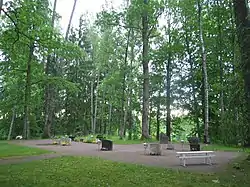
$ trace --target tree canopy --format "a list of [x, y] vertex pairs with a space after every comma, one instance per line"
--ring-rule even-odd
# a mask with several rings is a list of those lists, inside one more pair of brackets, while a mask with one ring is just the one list
[[[9, 0], [0, 2], [0, 82], [0, 139], [12, 138], [21, 134], [27, 139], [34, 137], [42, 137], [47, 138], [59, 134], [104, 134], [117, 135], [122, 137], [147, 139], [153, 137], [159, 138], [160, 132], [165, 132], [172, 140], [179, 140], [192, 135], [197, 135], [207, 143], [214, 142], [229, 144], [240, 144], [250, 145], [250, 53], [250, 35], [249, 4], [244, 0], [227, 0], [223, 1], [191, 0], [184, 1], [168, 0], [125, 0], [119, 9], [112, 8], [112, 4], [108, 3], [96, 16], [95, 20], [91, 20], [84, 14], [79, 18], [73, 18], [77, 0], [75, 0], [66, 34], [59, 30], [60, 16], [56, 11], [57, 1], [39, 0]], [[72, 27], [72, 19], [79, 19], [78, 26]]]

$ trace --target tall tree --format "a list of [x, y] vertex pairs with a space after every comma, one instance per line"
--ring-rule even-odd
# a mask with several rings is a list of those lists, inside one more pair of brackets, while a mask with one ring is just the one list
[[68, 37], [71, 26], [72, 21], [76, 6], [77, 2], [77, 0], [74, 0], [74, 2], [72, 10], [68, 24], [65, 36], [65, 39], [68, 40]]
[[209, 143], [209, 111], [208, 90], [208, 82], [207, 67], [207, 63], [206, 50], [204, 40], [203, 29], [202, 10], [202, 4], [200, 0], [197, 0], [198, 10], [198, 14], [199, 32], [200, 46], [202, 58], [202, 66], [203, 84], [204, 103], [204, 142], [205, 143]]
[[[171, 107], [170, 109], [171, 103], [171, 74], [172, 64], [171, 66], [172, 60], [172, 52], [170, 47], [169, 47], [168, 51], [168, 55], [166, 63], [166, 109], [167, 113], [166, 120], [166, 133], [169, 138], [169, 141], [171, 141]], [[171, 20], [171, 14], [169, 14], [167, 34], [168, 34], [168, 45], [171, 46], [172, 41], [171, 30], [171, 23], [170, 18]]]
[[142, 16], [142, 35], [143, 49], [142, 54], [143, 74], [143, 99], [142, 118], [142, 134], [141, 139], [145, 139], [149, 138], [149, 133], [148, 129], [149, 123], [149, 79], [149, 33], [149, 26], [148, 19], [149, 21], [148, 14], [148, 7], [149, 5], [148, 0], [144, 0], [144, 6]]
[[247, 127], [246, 125], [247, 135], [246, 142], [245, 142], [249, 147], [250, 145], [250, 94], [250, 12], [249, 5], [247, 0], [234, 0], [234, 8], [235, 12], [237, 29], [238, 33], [238, 39], [241, 52], [241, 60], [242, 64], [241, 64], [245, 85], [245, 103], [246, 111], [245, 115], [246, 121]]
[[[45, 85], [45, 100], [44, 104], [45, 112], [45, 120], [43, 135], [44, 138], [49, 138], [51, 135], [51, 128], [53, 120], [54, 110], [54, 89], [52, 84], [48, 83], [49, 84]], [[48, 76], [52, 75], [53, 64], [52, 63], [52, 58], [54, 58], [52, 54], [51, 55], [52, 50], [50, 49], [48, 49], [49, 53], [47, 58], [47, 62], [45, 65], [45, 74]], [[54, 29], [54, 25], [55, 21], [56, 13], [57, 0], [54, 0], [53, 10], [51, 24], [52, 29]], [[52, 37], [52, 32], [51, 35]]]
[[31, 69], [33, 58], [35, 45], [34, 47], [34, 41], [31, 41], [29, 45], [29, 53], [26, 70], [26, 81], [25, 86], [24, 103], [24, 130], [23, 134], [25, 139], [29, 139], [30, 137], [30, 112], [31, 114], [30, 108], [31, 102], [30, 104], [31, 90], [31, 79], [32, 69]]

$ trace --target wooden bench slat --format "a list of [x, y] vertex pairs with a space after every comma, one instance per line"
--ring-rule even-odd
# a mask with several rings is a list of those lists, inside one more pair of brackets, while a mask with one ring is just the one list
[[178, 157], [181, 158], [205, 158], [214, 157], [216, 155], [210, 155], [206, 156], [200, 156], [192, 157], [188, 156], [184, 157]]
[[175, 152], [178, 154], [186, 154], [199, 153], [197, 154], [206, 153], [212, 153], [215, 151], [189, 151], [187, 152]]

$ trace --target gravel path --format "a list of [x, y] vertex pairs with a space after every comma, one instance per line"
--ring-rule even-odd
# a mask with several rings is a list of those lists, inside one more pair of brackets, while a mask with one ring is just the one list
[[[231, 161], [242, 155], [242, 153], [236, 152], [223, 152], [219, 151], [215, 152], [216, 155], [213, 160], [213, 164], [211, 166], [202, 164], [204, 160], [200, 159], [195, 159], [189, 160], [186, 168], [180, 166], [180, 162], [175, 153], [177, 151], [182, 151], [182, 148], [180, 144], [175, 144], [175, 150], [168, 150], [164, 149], [162, 156], [152, 156], [144, 155], [144, 149], [142, 144], [128, 145], [114, 145], [114, 151], [98, 151], [98, 146], [95, 144], [91, 144], [76, 142], [72, 142], [72, 146], [47, 145], [45, 144], [49, 144], [53, 141], [49, 140], [29, 140], [27, 141], [13, 141], [13, 143], [19, 144], [32, 147], [37, 147], [43, 149], [54, 151], [57, 153], [55, 154], [50, 154], [18, 158], [10, 159], [6, 159], [0, 160], [0, 165], [3, 164], [19, 163], [31, 161], [35, 160], [48, 159], [67, 155], [74, 156], [95, 156], [106, 159], [126, 163], [131, 163], [152, 166], [167, 168], [179, 169], [188, 171], [209, 172], [214, 172], [219, 171]], [[188, 145], [184, 145], [184, 151], [188, 151], [189, 149]]]

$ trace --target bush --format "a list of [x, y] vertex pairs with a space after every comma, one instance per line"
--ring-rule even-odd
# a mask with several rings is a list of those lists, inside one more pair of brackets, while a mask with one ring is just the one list
[[106, 138], [106, 137], [100, 134], [95, 137], [100, 140], [105, 140]]
[[79, 136], [77, 137], [75, 137], [74, 141], [77, 142], [82, 142], [80, 141], [85, 139], [84, 138]]
[[248, 161], [250, 161], [250, 154], [249, 154], [246, 159]]
[[85, 143], [91, 143], [96, 142], [96, 137], [95, 139], [93, 135], [89, 135], [91, 136], [88, 136], [84, 142]]
[[93, 140], [88, 139], [83, 142], [85, 143], [93, 143]]

